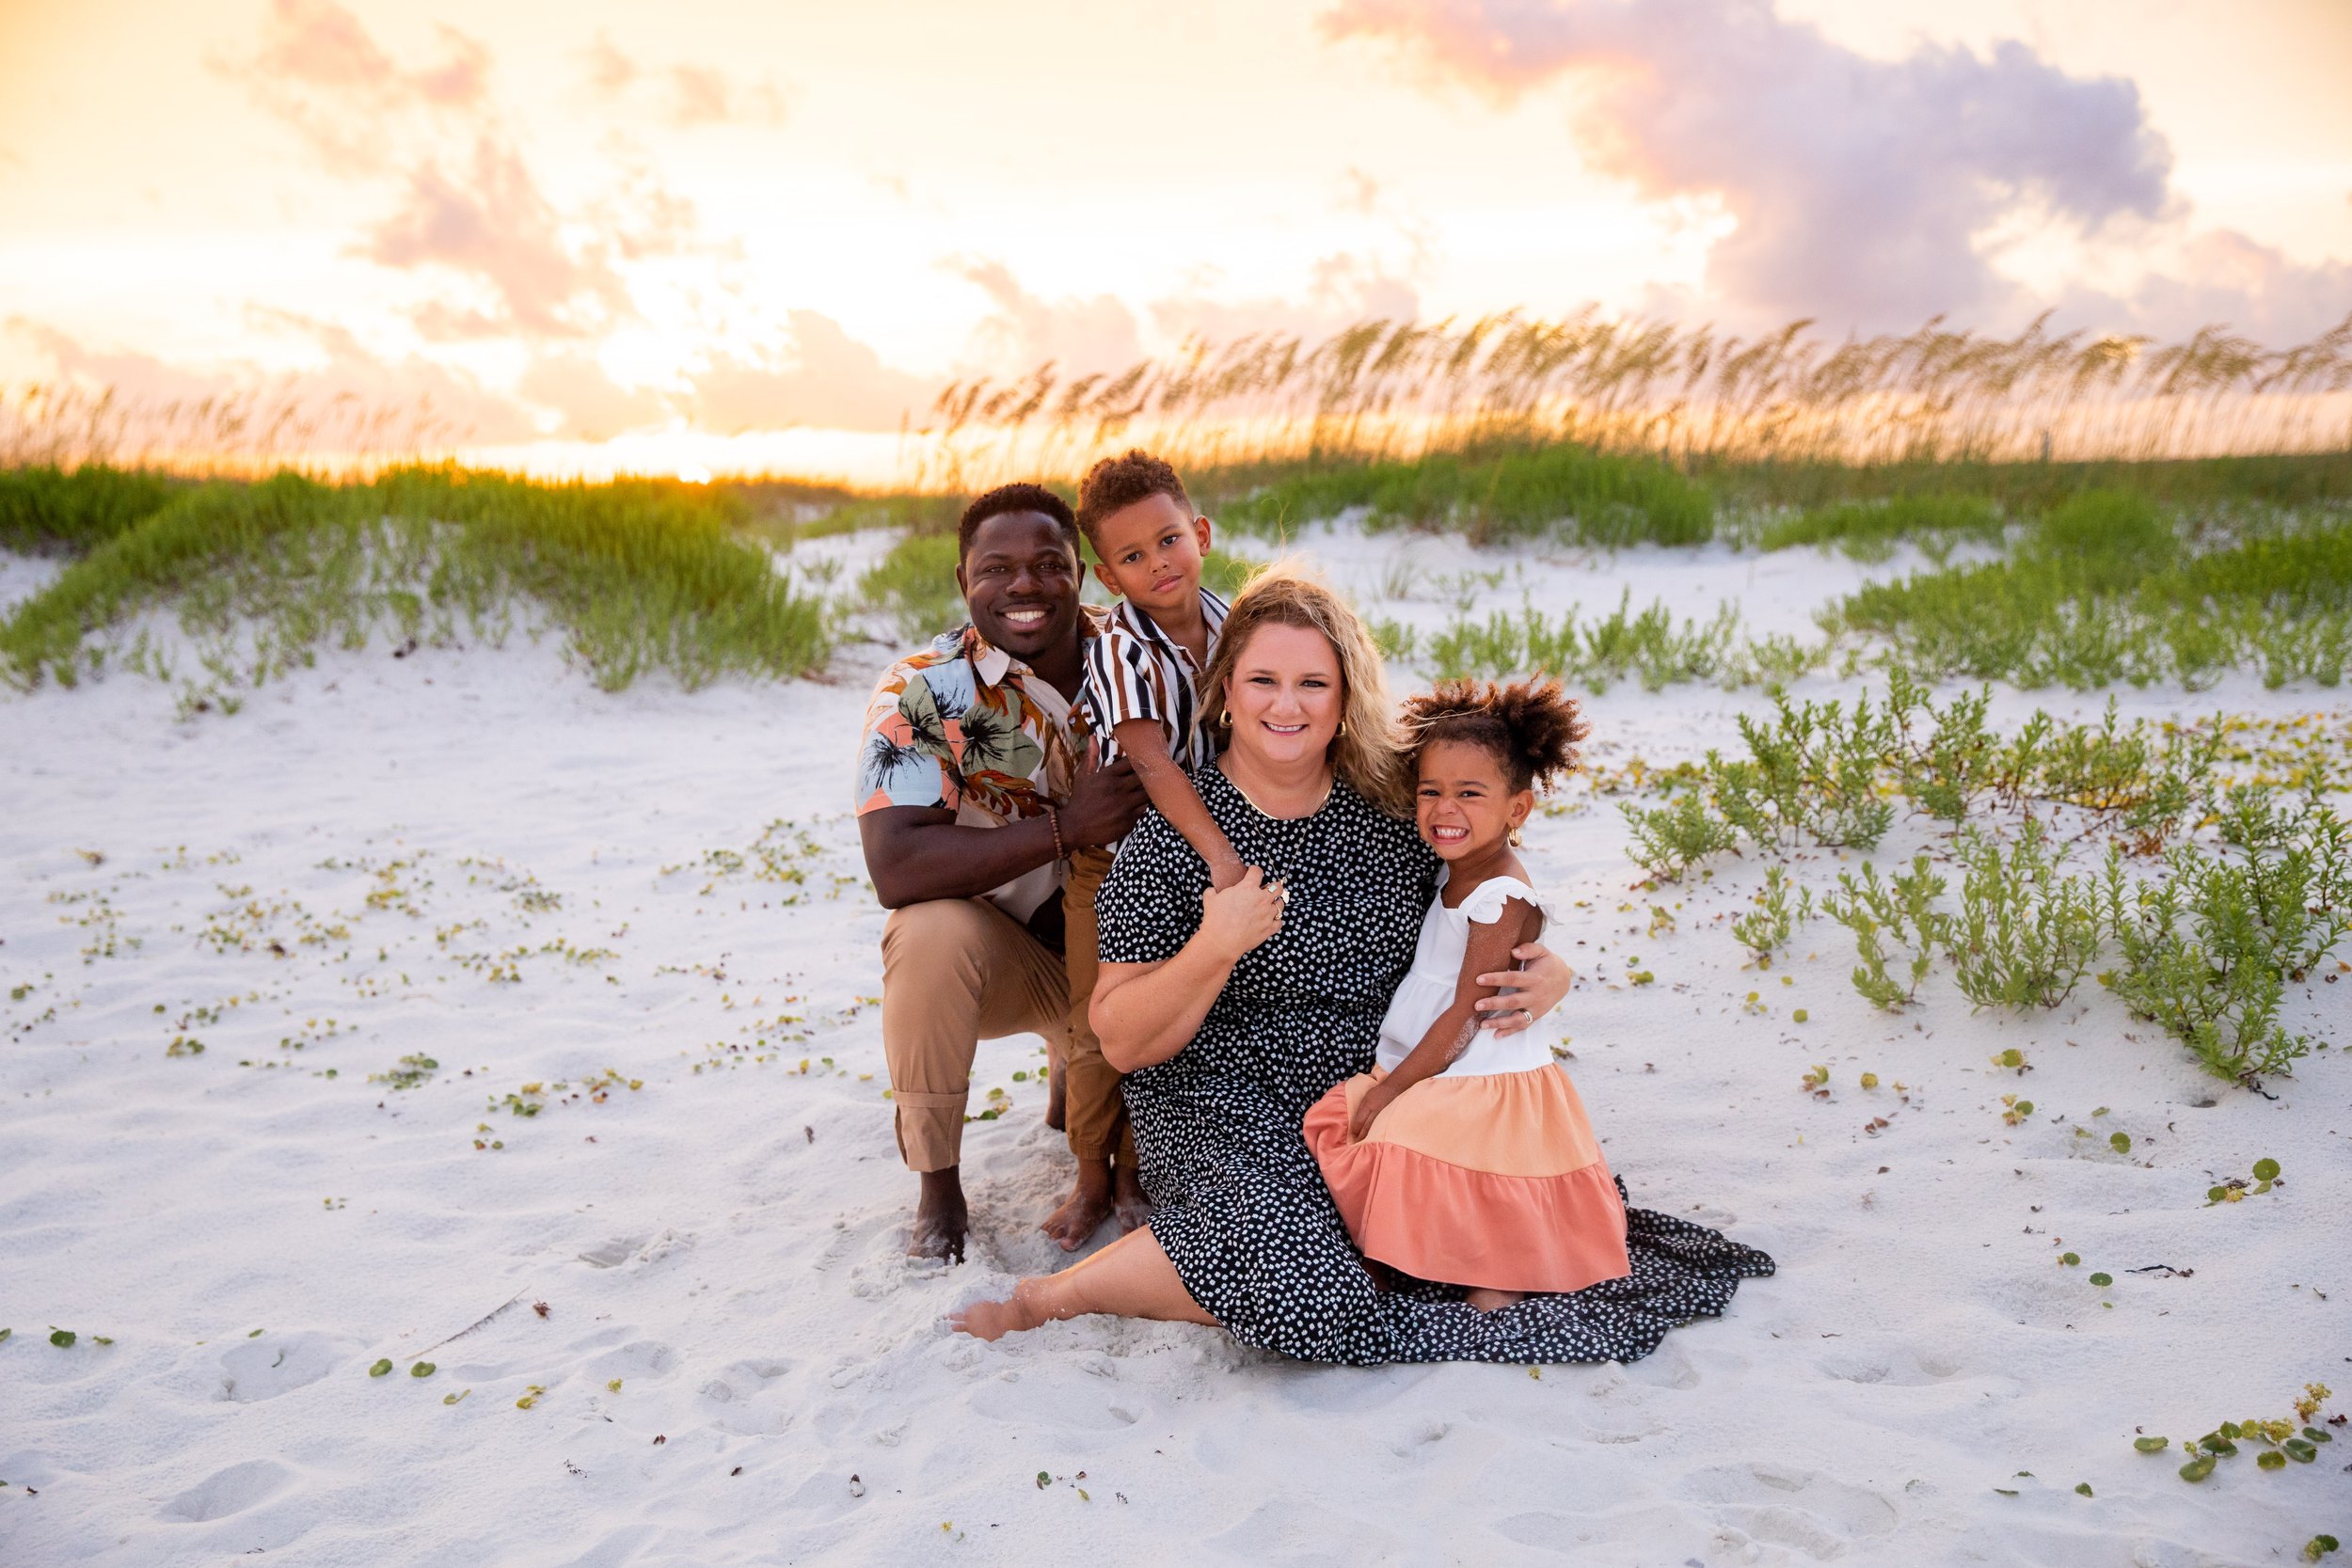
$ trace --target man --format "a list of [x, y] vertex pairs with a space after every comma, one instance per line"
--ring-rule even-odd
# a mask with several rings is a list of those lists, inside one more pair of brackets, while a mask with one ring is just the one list
[[1079, 537], [1071, 508], [1040, 484], [1009, 484], [975, 499], [960, 519], [958, 578], [970, 621], [884, 672], [867, 709], [859, 754], [856, 811], [868, 873], [884, 908], [882, 1028], [901, 1156], [922, 1181], [908, 1253], [961, 1261], [969, 1220], [958, 1165], [970, 1072], [978, 1039], [1034, 1033], [1066, 1048], [1071, 1008], [1061, 943], [1063, 868], [1071, 852], [1118, 842], [1140, 816], [1146, 794], [1127, 762], [1095, 768], [1073, 704], [1081, 685], [1084, 640], [1097, 633], [1100, 613], [1081, 607]]

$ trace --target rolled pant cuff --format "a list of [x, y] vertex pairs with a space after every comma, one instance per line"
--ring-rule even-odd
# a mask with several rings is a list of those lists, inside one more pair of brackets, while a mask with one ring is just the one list
[[906, 1166], [919, 1173], [958, 1166], [968, 1093], [945, 1093], [894, 1090], [895, 1127], [898, 1148]]

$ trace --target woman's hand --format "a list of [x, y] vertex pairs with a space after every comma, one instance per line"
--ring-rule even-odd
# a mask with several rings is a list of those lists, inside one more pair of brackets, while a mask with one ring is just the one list
[[1476, 978], [1481, 986], [1506, 988], [1504, 993], [1480, 999], [1473, 1005], [1481, 1016], [1481, 1026], [1503, 1037], [1525, 1029], [1564, 1001], [1574, 981], [1574, 973], [1562, 958], [1539, 942], [1528, 942], [1513, 948], [1513, 958], [1522, 965], [1521, 969], [1483, 974]]
[[1267, 883], [1258, 867], [1245, 866], [1238, 880], [1229, 888], [1209, 890], [1202, 895], [1203, 913], [1198, 937], [1229, 965], [1280, 931], [1286, 892], [1279, 881]]
[[1350, 1116], [1349, 1143], [1360, 1143], [1369, 1133], [1375, 1122], [1395, 1098], [1387, 1081], [1368, 1085], [1358, 1098]]

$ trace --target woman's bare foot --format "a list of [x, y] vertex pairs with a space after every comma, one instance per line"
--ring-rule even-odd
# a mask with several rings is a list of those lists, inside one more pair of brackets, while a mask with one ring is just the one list
[[1065, 1252], [1073, 1252], [1085, 1244], [1114, 1211], [1114, 1186], [1109, 1161], [1080, 1160], [1075, 1187], [1060, 1206], [1041, 1223], [1040, 1228], [1055, 1240]]
[[907, 1257], [941, 1259], [954, 1264], [962, 1262], [968, 1224], [968, 1212], [957, 1166], [920, 1174], [921, 1195], [911, 1225]]
[[1484, 1288], [1471, 1288], [1466, 1293], [1465, 1302], [1483, 1312], [1493, 1312], [1513, 1306], [1526, 1298], [1527, 1292], [1505, 1291]]
[[1132, 1233], [1148, 1223], [1152, 1204], [1141, 1187], [1136, 1167], [1121, 1164], [1115, 1166], [1113, 1197], [1115, 1215], [1121, 1234]]
[[1012, 1297], [1006, 1300], [977, 1303], [949, 1314], [947, 1321], [952, 1329], [992, 1342], [1010, 1333], [1029, 1331], [1050, 1320], [1050, 1315], [1038, 1303], [1041, 1292], [1036, 1289], [1044, 1281], [1025, 1279], [1017, 1284]]

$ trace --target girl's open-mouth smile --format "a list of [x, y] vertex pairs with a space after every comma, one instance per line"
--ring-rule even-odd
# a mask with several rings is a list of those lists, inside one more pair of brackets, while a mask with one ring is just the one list
[[1467, 840], [1470, 835], [1467, 827], [1445, 824], [1432, 824], [1430, 831], [1431, 837], [1438, 842], [1456, 843]]

